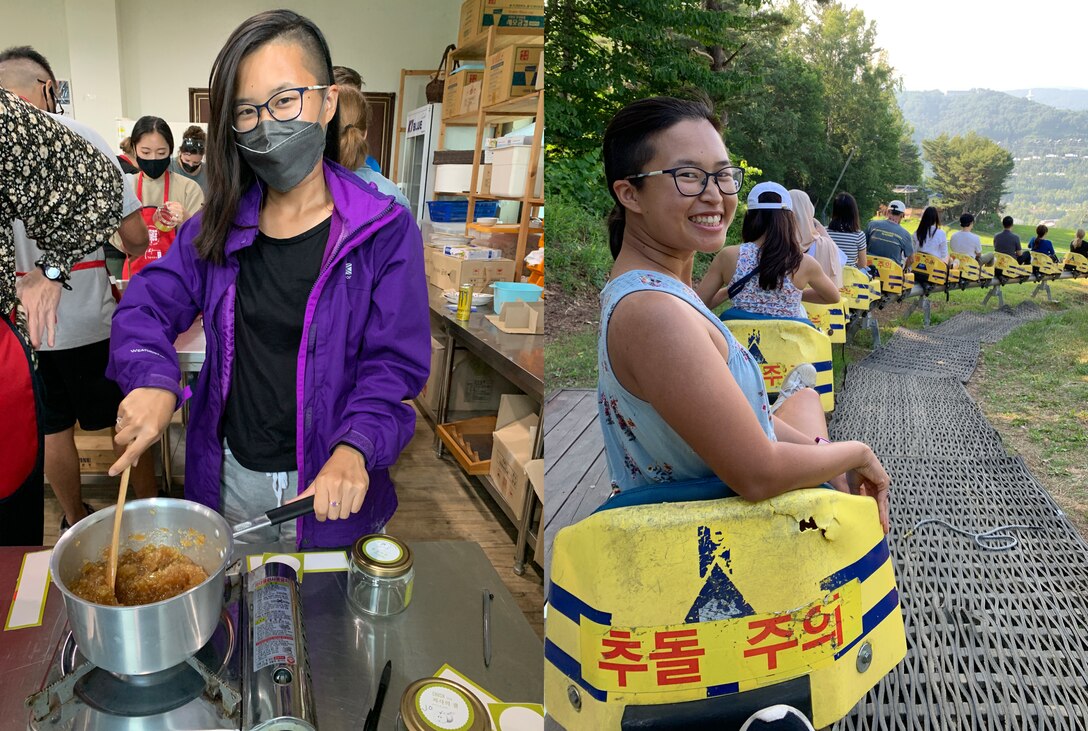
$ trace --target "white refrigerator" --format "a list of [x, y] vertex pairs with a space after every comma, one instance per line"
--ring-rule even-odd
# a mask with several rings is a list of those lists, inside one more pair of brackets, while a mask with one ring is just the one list
[[407, 116], [403, 157], [400, 164], [401, 176], [400, 186], [411, 205], [412, 211], [419, 223], [429, 219], [426, 210], [426, 202], [434, 198], [434, 168], [432, 164], [433, 155], [438, 141], [442, 104], [429, 104], [410, 112]]

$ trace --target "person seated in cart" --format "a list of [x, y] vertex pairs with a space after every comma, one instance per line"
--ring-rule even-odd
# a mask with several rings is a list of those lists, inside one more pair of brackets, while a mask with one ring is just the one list
[[715, 113], [708, 101], [657, 97], [634, 102], [617, 113], [604, 134], [603, 155], [606, 177], [615, 205], [609, 220], [610, 244], [615, 263], [601, 296], [602, 312], [598, 350], [599, 369], [598, 402], [608, 464], [616, 491], [647, 485], [668, 486], [716, 477], [742, 498], [755, 502], [797, 489], [819, 485], [851, 471], [860, 492], [876, 499], [883, 528], [887, 531], [889, 478], [873, 451], [861, 442], [830, 443], [818, 393], [808, 388], [796, 390], [772, 417], [759, 365], [686, 282], [695, 253], [719, 251], [735, 212], [742, 171], [731, 163]]
[[205, 365], [193, 393], [186, 443], [185, 497], [217, 509], [232, 523], [256, 516], [292, 498], [314, 495], [315, 515], [290, 523], [249, 534], [257, 541], [296, 540], [301, 548], [346, 546], [363, 534], [381, 531], [398, 505], [389, 470], [414, 433], [415, 411], [406, 401], [419, 393], [429, 372], [429, 313], [420, 232], [409, 212], [338, 164], [337, 92], [327, 40], [311, 21], [286, 9], [260, 13], [239, 25], [213, 63], [210, 82], [211, 119], [206, 156], [209, 195], [202, 211], [184, 224], [166, 257], [147, 266], [126, 291], [113, 322], [110, 373], [127, 395], [119, 408], [117, 442], [128, 447], [109, 472], [117, 475], [158, 439], [182, 399], [174, 340], [202, 314], [207, 346]]
[[732, 308], [721, 315], [724, 320], [735, 310], [772, 317], [809, 320], [801, 300], [824, 304], [834, 304], [840, 301], [840, 292], [817, 261], [803, 251], [790, 193], [778, 183], [764, 182], [755, 186], [749, 194], [743, 225], [743, 243], [736, 247], [725, 247], [717, 255], [696, 289], [703, 302], [712, 310], [727, 299], [732, 301]]

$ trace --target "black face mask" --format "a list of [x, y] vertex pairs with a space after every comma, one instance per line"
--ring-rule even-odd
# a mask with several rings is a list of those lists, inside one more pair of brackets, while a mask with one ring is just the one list
[[188, 173], [194, 173], [200, 168], [200, 164], [193, 165], [180, 161], [181, 166], [184, 171]]
[[140, 169], [144, 174], [153, 179], [157, 179], [163, 175], [168, 169], [170, 162], [170, 157], [160, 159], [152, 160], [147, 159], [137, 156], [137, 163]]

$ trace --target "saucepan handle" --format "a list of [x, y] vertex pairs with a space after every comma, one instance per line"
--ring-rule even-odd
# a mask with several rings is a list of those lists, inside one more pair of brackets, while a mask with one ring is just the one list
[[270, 525], [275, 526], [292, 519], [295, 519], [314, 512], [314, 495], [307, 498], [286, 504], [268, 511], [265, 514], [270, 521]]

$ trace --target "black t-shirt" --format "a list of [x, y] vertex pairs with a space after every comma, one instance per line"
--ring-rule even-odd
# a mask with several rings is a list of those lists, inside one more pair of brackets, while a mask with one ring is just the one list
[[234, 354], [231, 385], [227, 401], [224, 434], [234, 456], [244, 467], [254, 471], [279, 472], [296, 470], [296, 373], [306, 303], [319, 273], [331, 226], [331, 218], [310, 230], [289, 239], [273, 239], [260, 232], [254, 243], [239, 253], [240, 269], [236, 288]]

